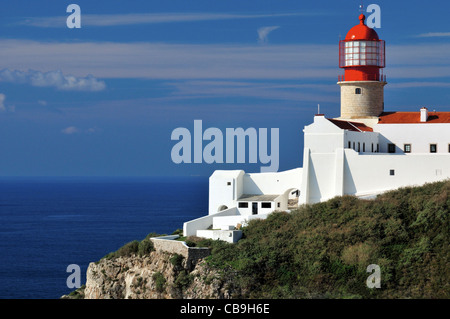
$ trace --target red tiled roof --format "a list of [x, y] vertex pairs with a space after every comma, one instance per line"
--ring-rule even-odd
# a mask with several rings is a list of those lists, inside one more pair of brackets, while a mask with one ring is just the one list
[[436, 123], [450, 123], [450, 112], [432, 112], [428, 111], [428, 118], [427, 122], [420, 122], [420, 112], [386, 112], [382, 113], [379, 117], [379, 124], [411, 124], [415, 123], [419, 124]]
[[373, 129], [369, 127], [362, 123], [357, 122], [353, 122], [341, 120], [331, 119], [327, 119], [331, 122], [340, 128], [346, 130], [360, 132], [373, 132]]

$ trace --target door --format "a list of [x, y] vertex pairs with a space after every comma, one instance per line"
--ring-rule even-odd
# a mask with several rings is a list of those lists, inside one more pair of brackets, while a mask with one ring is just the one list
[[258, 214], [258, 204], [257, 202], [253, 202], [252, 205], [252, 214], [254, 215]]

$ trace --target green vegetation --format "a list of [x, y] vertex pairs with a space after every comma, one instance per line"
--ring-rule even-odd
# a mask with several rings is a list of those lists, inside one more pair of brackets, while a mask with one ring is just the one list
[[69, 295], [61, 297], [64, 299], [84, 299], [85, 294], [84, 296], [85, 285], [82, 285], [81, 287], [71, 292], [70, 293]]
[[104, 258], [109, 259], [113, 259], [119, 257], [126, 257], [134, 255], [142, 256], [147, 255], [151, 252], [155, 250], [153, 243], [149, 238], [159, 236], [155, 233], [151, 233], [146, 236], [146, 238], [141, 241], [134, 240], [128, 243], [121, 247], [117, 251], [107, 254]]
[[184, 258], [183, 256], [178, 254], [174, 254], [171, 258], [170, 256], [169, 262], [174, 266], [174, 277], [175, 275], [174, 287], [179, 289], [181, 291], [186, 288], [190, 285], [193, 279], [193, 278], [189, 273], [184, 267], [183, 264]]
[[166, 280], [161, 272], [155, 272], [152, 277], [152, 278], [155, 282], [156, 286], [156, 291], [160, 293], [165, 292]]
[[[449, 205], [450, 182], [439, 182], [415, 188], [406, 188], [386, 193], [371, 201], [361, 200], [349, 196], [339, 197], [323, 203], [304, 206], [290, 213], [275, 212], [265, 220], [253, 220], [243, 230], [243, 239], [235, 244], [196, 238], [187, 238], [198, 246], [209, 246], [213, 253], [206, 259], [210, 266], [220, 270], [223, 276], [232, 277], [241, 290], [242, 298], [450, 298], [450, 248], [449, 244], [450, 228]], [[365, 280], [370, 274], [366, 270], [369, 264], [378, 264], [381, 269], [381, 289], [368, 289]]]

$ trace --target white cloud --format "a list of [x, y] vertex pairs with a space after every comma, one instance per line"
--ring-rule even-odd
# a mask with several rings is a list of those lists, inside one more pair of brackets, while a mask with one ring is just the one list
[[389, 84], [389, 88], [395, 88], [399, 89], [410, 88], [422, 88], [426, 87], [443, 88], [450, 88], [450, 83], [446, 82], [403, 82], [401, 83], [395, 83]]
[[0, 112], [5, 112], [6, 110], [6, 106], [5, 108], [4, 102], [6, 98], [6, 96], [4, 94], [0, 93]]
[[79, 132], [79, 129], [78, 128], [74, 126], [71, 126], [66, 128], [61, 131], [63, 134], [70, 135], [74, 134]]
[[97, 133], [102, 131], [103, 130], [97, 127], [91, 127], [93, 128], [89, 128], [84, 131], [87, 134], [92, 134]]
[[80, 134], [87, 134], [89, 135], [103, 131], [101, 129], [97, 127], [93, 127], [86, 129], [82, 129], [78, 127], [74, 126], [70, 126], [61, 130], [62, 133], [67, 135]]
[[428, 33], [425, 33], [417, 35], [416, 37], [424, 38], [437, 37], [450, 37], [450, 32], [432, 32]]
[[[53, 72], [60, 69], [63, 74], [71, 74], [78, 79], [83, 79], [86, 74], [94, 74], [101, 79], [114, 78], [135, 78], [165, 80], [198, 80], [210, 79], [234, 80], [302, 80], [314, 81], [318, 79], [337, 80], [337, 75], [342, 73], [337, 63], [338, 46], [331, 44], [298, 44], [261, 46], [256, 43], [251, 45], [238, 44], [172, 44], [141, 42], [135, 43], [87, 42], [62, 43], [22, 40], [0, 40], [0, 61], [7, 61], [9, 70], [38, 69], [42, 72]], [[384, 72], [390, 79], [395, 78], [402, 79], [406, 78], [417, 79], [450, 77], [450, 44], [420, 44], [413, 45], [387, 45], [387, 59], [388, 65]], [[97, 81], [101, 84], [96, 89], [104, 88], [104, 83]], [[92, 85], [97, 82], [92, 80]]]
[[[82, 14], [82, 23], [83, 27], [90, 26], [102, 27], [147, 24], [171, 23], [222, 20], [249, 19], [256, 19], [292, 16], [315, 15], [314, 13], [290, 13], [268, 14], [238, 14], [216, 13], [143, 13], [133, 14]], [[36, 17], [27, 18], [17, 23], [18, 25], [22, 25], [46, 28], [66, 27], [66, 16], [58, 17], [46, 17], [34, 18]]]
[[8, 112], [13, 113], [15, 112], [15, 106], [13, 105], [5, 105], [6, 95], [2, 93], [0, 93], [0, 113]]
[[267, 27], [262, 27], [257, 30], [258, 36], [258, 42], [261, 43], [267, 43], [268, 41], [268, 35], [273, 31], [281, 27], [279, 26], [265, 26]]
[[171, 44], [142, 42], [134, 43], [93, 42], [69, 43], [43, 42], [20, 40], [0, 40], [0, 61], [8, 61], [9, 68], [22, 70], [38, 68], [42, 71], [59, 69], [65, 74], [72, 74], [78, 77], [88, 74], [94, 74], [98, 77], [107, 78], [183, 79], [265, 79], [283, 79], [335, 77], [337, 70], [335, 54], [338, 49], [333, 45], [310, 45], [306, 44], [288, 45], [261, 46], [257, 44], [249, 45], [219, 44]]
[[182, 81], [167, 83], [176, 89], [172, 96], [183, 100], [191, 98], [232, 97], [241, 97], [271, 100], [297, 101], [330, 102], [335, 102], [338, 91], [338, 86], [334, 84], [299, 84], [260, 82], [255, 82], [249, 81], [245, 82], [229, 81], [194, 80], [190, 81]]
[[0, 71], [0, 81], [15, 83], [25, 83], [37, 87], [53, 87], [60, 90], [73, 91], [100, 91], [106, 88], [105, 82], [98, 80], [91, 75], [82, 78], [69, 75], [65, 75], [60, 71], [54, 71], [42, 72], [33, 70], [29, 70], [25, 72], [17, 70], [5, 69]]

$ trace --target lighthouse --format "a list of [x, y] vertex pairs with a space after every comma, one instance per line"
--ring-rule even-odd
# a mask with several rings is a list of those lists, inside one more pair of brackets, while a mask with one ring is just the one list
[[376, 119], [384, 110], [384, 87], [387, 83], [382, 71], [385, 66], [385, 42], [379, 39], [377, 32], [365, 24], [365, 14], [359, 16], [360, 23], [349, 30], [345, 39], [339, 42], [339, 67], [345, 69], [345, 75], [339, 77], [338, 85], [340, 85], [341, 91], [341, 119]]

